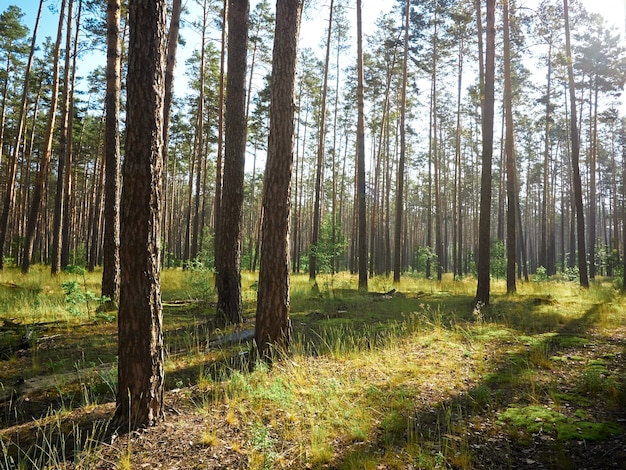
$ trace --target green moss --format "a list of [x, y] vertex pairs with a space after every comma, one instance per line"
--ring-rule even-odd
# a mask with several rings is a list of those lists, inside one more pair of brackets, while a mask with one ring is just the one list
[[584, 357], [580, 356], [572, 355], [573, 356], [568, 356], [568, 359], [572, 361], [580, 362], [584, 362], [586, 360]]
[[582, 406], [591, 406], [591, 401], [587, 398], [578, 394], [570, 393], [554, 393], [550, 395], [554, 401], [559, 404], [564, 401]]
[[567, 358], [562, 356], [551, 356], [550, 359], [551, 361], [558, 362], [567, 362]]
[[520, 407], [514, 406], [500, 414], [500, 422], [510, 424], [520, 431], [529, 434], [541, 432], [554, 433], [558, 441], [579, 440], [586, 440], [593, 441], [602, 440], [612, 436], [622, 434], [622, 429], [618, 424], [611, 422], [592, 422], [587, 420], [588, 413], [583, 410], [576, 411], [574, 417], [570, 417], [544, 406], [532, 405]]
[[516, 406], [510, 407], [500, 415], [501, 421], [509, 423], [516, 427], [524, 429], [530, 433], [535, 433], [541, 431], [550, 431], [556, 423], [565, 419], [565, 416], [546, 407], [534, 405], [520, 407]]
[[556, 424], [557, 438], [560, 441], [578, 440], [595, 441], [603, 440], [613, 436], [620, 435], [622, 431], [621, 427], [616, 423], [610, 422], [569, 421]]
[[575, 336], [568, 336], [565, 335], [561, 336], [557, 336], [553, 338], [553, 341], [557, 343], [560, 347], [565, 348], [571, 348], [586, 347], [592, 344], [592, 341], [587, 338]]

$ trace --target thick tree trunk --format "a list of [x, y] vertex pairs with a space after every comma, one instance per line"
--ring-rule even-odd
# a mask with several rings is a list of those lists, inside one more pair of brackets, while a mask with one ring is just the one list
[[263, 206], [264, 211], [261, 248], [261, 258], [259, 279], [255, 337], [259, 355], [263, 358], [271, 358], [273, 346], [280, 351], [288, 348], [290, 339], [289, 298], [289, 242], [290, 190], [294, 147], [295, 83], [298, 37], [303, 4], [302, 0], [277, 0], [276, 11], [276, 20], [271, 83], [270, 132], [269, 137], [266, 175], [264, 183]]
[[226, 89], [225, 137], [224, 174], [220, 220], [216, 262], [217, 268], [215, 280], [218, 293], [217, 314], [217, 321], [219, 325], [241, 323], [243, 319], [243, 311], [241, 295], [241, 251], [243, 228], [244, 172], [245, 168], [246, 138], [247, 122], [245, 118], [246, 100], [246, 82], [249, 0], [229, 0], [228, 31], [228, 71]]
[[114, 421], [115, 425], [124, 430], [153, 425], [163, 419], [164, 357], [160, 287], [160, 240], [163, 126], [165, 42], [166, 0], [142, 1], [130, 2], [129, 17], [130, 31], [127, 86], [128, 92], [128, 106], [126, 147], [123, 171], [124, 184], [121, 201], [121, 239], [120, 250], [121, 272], [120, 299], [118, 324], [119, 346], [117, 406]]

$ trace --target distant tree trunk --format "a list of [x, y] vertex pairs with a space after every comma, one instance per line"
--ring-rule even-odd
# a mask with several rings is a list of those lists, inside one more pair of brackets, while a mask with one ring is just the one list
[[435, 252], [437, 259], [437, 280], [442, 281], [444, 261], [444, 246], [442, 229], [443, 209], [441, 201], [441, 173], [440, 154], [439, 150], [440, 140], [438, 134], [438, 102], [437, 75], [439, 52], [438, 39], [438, 8], [435, 6], [434, 28], [432, 58], [432, 74], [431, 78], [432, 82], [432, 137], [433, 141], [432, 150], [432, 155], [434, 178], [435, 216]]
[[192, 229], [191, 238], [191, 243], [189, 256], [192, 261], [198, 258], [199, 248], [198, 242], [199, 240], [200, 222], [200, 200], [202, 192], [202, 187], [201, 183], [202, 179], [204, 155], [204, 113], [205, 91], [205, 77], [206, 37], [207, 23], [208, 17], [207, 0], [204, 0], [201, 40], [199, 88], [197, 115], [195, 135], [195, 139], [194, 156], [196, 160], [196, 171], [195, 196], [193, 200], [193, 213], [190, 217]]
[[116, 306], [119, 300], [120, 278], [120, 256], [119, 252], [120, 242], [120, 145], [119, 122], [121, 78], [121, 43], [120, 34], [121, 12], [121, 0], [107, 0], [107, 78], [105, 102], [106, 119], [105, 124], [105, 190], [104, 213], [105, 225], [102, 288], [102, 296], [109, 297], [112, 306]]
[[[624, 199], [622, 202], [622, 215], [623, 225], [622, 229], [623, 231], [622, 238], [623, 246], [625, 251], [623, 257], [623, 262], [622, 289], [621, 287], [622, 292], [626, 292], [626, 202]], [[623, 181], [626, 181], [626, 119], [622, 118], [621, 131], [622, 162], [622, 171]]]
[[396, 206], [395, 223], [394, 244], [393, 277], [394, 283], [400, 283], [402, 264], [401, 250], [402, 238], [404, 191], [404, 177], [406, 146], [406, 96], [407, 92], [409, 49], [408, 45], [409, 39], [410, 17], [410, 1], [407, 0], [405, 8], [404, 55], [403, 72], [400, 109], [401, 116], [400, 127], [400, 153], [397, 172]]
[[263, 195], [263, 220], [260, 271], [259, 275], [255, 338], [260, 358], [271, 358], [272, 346], [284, 351], [288, 348], [290, 340], [289, 298], [289, 242], [290, 188], [294, 150], [295, 82], [299, 29], [303, 4], [303, 0], [277, 0], [276, 9], [276, 21], [271, 82], [270, 126], [266, 170]]
[[59, 76], [59, 61], [63, 28], [64, 16], [66, 5], [66, 0], [62, 0], [60, 9], [57, 36], [53, 54], [53, 72], [51, 97], [45, 139], [45, 144], [35, 185], [32, 195], [31, 202], [25, 236], [23, 257], [22, 262], [22, 273], [28, 273], [30, 269], [32, 254], [34, 246], [36, 234], [36, 229], [42, 209], [42, 202], [46, 189], [48, 176], [50, 172], [50, 166], [58, 100]]
[[481, 184], [478, 257], [478, 280], [477, 291], [475, 300], [485, 305], [489, 305], [490, 289], [490, 229], [492, 184], [491, 179], [493, 144], [494, 98], [495, 58], [495, 0], [487, 0], [486, 27], [487, 38], [486, 43], [486, 50], [484, 90], [484, 99], [482, 105], [483, 116], [482, 123], [482, 167]]
[[[165, 83], [163, 145], [163, 157], [164, 181], [167, 181], [168, 155], [169, 145], [171, 106], [172, 108], [173, 94], [174, 74], [176, 63], [176, 57], [179, 37], [181, 12], [182, 8], [182, 0], [173, 0], [169, 30], [168, 29]], [[163, 200], [163, 234], [164, 238], [163, 243], [163, 247], [168, 256], [167, 261], [169, 267], [170, 260], [169, 253], [172, 251], [170, 247], [170, 226], [168, 216], [171, 211], [169, 210], [173, 205], [173, 186], [171, 191], [163, 190]], [[175, 173], [172, 171], [172, 187], [175, 179]]]
[[357, 160], [356, 169], [357, 173], [356, 184], [356, 190], [358, 210], [358, 230], [357, 234], [358, 242], [358, 266], [359, 278], [358, 285], [360, 291], [368, 291], [367, 247], [366, 200], [365, 161], [365, 133], [364, 110], [364, 88], [363, 65], [362, 28], [362, 13], [361, 0], [357, 0], [357, 106], [358, 110], [357, 125]]
[[319, 122], [319, 135], [317, 153], [317, 162], [315, 178], [315, 187], [313, 217], [313, 221], [311, 239], [311, 249], [309, 255], [309, 274], [310, 280], [314, 281], [317, 273], [317, 250], [318, 246], [321, 214], [321, 188], [323, 179], [324, 169], [326, 134], [326, 106], [328, 90], [328, 80], [333, 19], [334, 1], [330, 0], [328, 27], [322, 89]]
[[516, 168], [514, 148], [514, 130], [512, 106], [513, 97], [511, 69], [510, 33], [509, 28], [509, 0], [503, 0], [503, 32], [504, 52], [503, 56], [504, 70], [504, 101], [506, 128], [505, 143], [506, 165], [507, 209], [507, 230], [506, 234], [507, 270], [507, 294], [516, 294], [516, 257], [517, 253], [516, 246], [516, 206], [517, 202], [516, 189]]
[[21, 146], [21, 141], [24, 131], [28, 94], [32, 64], [36, 48], [36, 41], [44, 0], [40, 0], [35, 25], [33, 31], [31, 43], [31, 47], [25, 71], [25, 75], [17, 122], [17, 126], [14, 144], [11, 155], [7, 162], [7, 169], [6, 190], [3, 205], [3, 209], [0, 215], [0, 270], [4, 270], [4, 259], [6, 239], [8, 230], [9, 216], [12, 208], [15, 195], [15, 187], [19, 150]]
[[102, 207], [104, 203], [104, 189], [106, 182], [106, 154], [102, 156], [102, 163], [98, 166], [97, 162], [94, 163], [94, 171], [93, 184], [95, 187], [93, 193], [93, 198], [91, 214], [91, 223], [89, 232], [90, 238], [88, 257], [88, 271], [93, 272], [99, 261], [101, 250], [100, 241], [102, 237], [102, 218], [103, 212]]
[[594, 77], [593, 94], [593, 103], [590, 95], [590, 138], [589, 173], [589, 219], [588, 223], [589, 259], [589, 279], [595, 279], [596, 275], [596, 253], [597, 235], [596, 231], [597, 209], [597, 166], [598, 144], [597, 131], [598, 109], [598, 77]]
[[463, 60], [464, 38], [462, 33], [459, 38], [459, 46], [457, 59], [458, 63], [456, 117], [455, 144], [454, 182], [453, 199], [453, 243], [452, 241], [453, 271], [454, 277], [458, 276], [462, 276], [462, 213], [461, 157], [461, 112], [462, 94]]
[[555, 221], [548, 221], [549, 193], [549, 177], [550, 137], [551, 111], [552, 105], [551, 101], [552, 69], [552, 42], [549, 42], [548, 46], [547, 67], [547, 83], [545, 115], [544, 134], [544, 146], [543, 155], [544, 159], [543, 168], [543, 194], [541, 212], [541, 237], [539, 255], [539, 264], [545, 267], [549, 275], [555, 274], [550, 267], [551, 263], [548, 259], [548, 248], [550, 227]]
[[[222, 12], [222, 28], [220, 62], [220, 72], [218, 98], [218, 135], [216, 165], [215, 190], [214, 213], [214, 245], [216, 248], [219, 244], [219, 234], [222, 232], [219, 226], [221, 214], [222, 184], [222, 167], [224, 143], [224, 90], [225, 88], [224, 81], [226, 73], [225, 68], [225, 59], [227, 34], [228, 0], [224, 0]], [[214, 262], [217, 270], [217, 249]]]
[[165, 30], [167, 6], [166, 0], [129, 2], [129, 23], [130, 29], [127, 86], [128, 94], [126, 147], [123, 171], [124, 184], [122, 193], [120, 261], [121, 267], [120, 302], [118, 324], [118, 386], [114, 424], [121, 429], [132, 429], [156, 424], [163, 419], [164, 358], [160, 286], [160, 240], [163, 125], [163, 113], [165, 81]]
[[586, 256], [584, 214], [584, 209], [582, 197], [582, 187], [579, 164], [580, 150], [577, 117], [575, 88], [571, 49], [568, 4], [568, 0], [563, 0], [566, 43], [566, 49], [568, 76], [570, 102], [571, 112], [570, 123], [573, 184], [573, 189], [576, 213], [577, 242], [578, 254], [578, 263], [581, 288], [589, 288], [589, 283]]
[[65, 198], [65, 173], [71, 171], [67, 166], [69, 144], [68, 141], [68, 128], [71, 124], [69, 115], [70, 111], [69, 107], [70, 99], [70, 79], [71, 71], [70, 67], [73, 11], [73, 0], [69, 0], [68, 6], [67, 21], [62, 97], [60, 107], [60, 130], [58, 163], [52, 234], [53, 237], [51, 255], [51, 273], [55, 275], [60, 273], [61, 269], [62, 234], [63, 228], [62, 223], [64, 219], [63, 215]]
[[[65, 180], [64, 181], [65, 188], [64, 192], [65, 196], [65, 200], [63, 204], [63, 218], [61, 238], [61, 268], [64, 269], [69, 265], [72, 248], [72, 241], [75, 245], [75, 237], [72, 236], [76, 230], [75, 192], [72, 189], [75, 171], [73, 163], [74, 159], [74, 146], [73, 148], [74, 132], [73, 120], [75, 104], [76, 67], [78, 55], [83, 1], [79, 0], [76, 16], [76, 24], [74, 36], [71, 71], [69, 101], [68, 105], [69, 109], [69, 124], [67, 130], [67, 150]], [[80, 144], [77, 149], [80, 151]]]
[[246, 82], [249, 0], [229, 0], [228, 29], [228, 54], [226, 94], [224, 176], [220, 220], [216, 262], [217, 268], [215, 280], [218, 293], [217, 312], [217, 321], [220, 325], [241, 323], [243, 319], [243, 311], [241, 295], [241, 251], [243, 228], [243, 219], [244, 181], [247, 122], [245, 118], [246, 98]]

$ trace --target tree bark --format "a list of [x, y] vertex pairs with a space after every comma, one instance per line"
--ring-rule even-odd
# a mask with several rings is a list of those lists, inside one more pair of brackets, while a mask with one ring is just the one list
[[406, 113], [408, 70], [409, 50], [408, 43], [409, 39], [410, 17], [410, 1], [406, 0], [405, 12], [404, 51], [404, 56], [400, 110], [401, 115], [400, 128], [400, 153], [397, 172], [396, 207], [394, 240], [393, 279], [394, 283], [400, 283], [402, 264], [401, 248], [402, 242], [402, 236], [404, 192], [404, 175], [406, 147]]
[[269, 359], [272, 354], [272, 346], [282, 351], [288, 348], [290, 339], [289, 298], [289, 243], [290, 189], [294, 147], [295, 85], [298, 40], [303, 0], [277, 0], [276, 11], [276, 26], [274, 43], [271, 84], [270, 127], [266, 173], [264, 184], [263, 203], [264, 216], [263, 221], [255, 338], [260, 357]]
[[66, 36], [62, 98], [60, 108], [60, 129], [57, 180], [54, 208], [54, 212], [52, 233], [53, 237], [51, 255], [51, 274], [55, 275], [61, 272], [62, 235], [63, 229], [62, 223], [64, 219], [65, 188], [65, 173], [70, 171], [67, 164], [69, 153], [68, 132], [68, 128], [71, 124], [69, 115], [70, 111], [69, 107], [70, 101], [70, 79], [71, 71], [70, 67], [73, 9], [74, 0], [69, 0], [68, 6]]
[[506, 276], [507, 282], [507, 294], [516, 294], [516, 257], [517, 253], [516, 246], [516, 168], [514, 148], [514, 130], [512, 106], [513, 96], [511, 70], [510, 34], [509, 21], [509, 0], [503, 0], [503, 34], [504, 52], [503, 56], [504, 70], [504, 100], [506, 129], [505, 136], [506, 174], [507, 202], [507, 221], [506, 242], [507, 264]]
[[171, 191], [167, 191], [168, 171], [168, 156], [170, 129], [170, 120], [173, 95], [174, 74], [176, 63], [176, 58], [180, 27], [180, 20], [182, 8], [182, 0], [172, 0], [172, 7], [169, 30], [168, 29], [166, 64], [165, 82], [163, 145], [164, 190], [163, 193], [163, 233], [164, 237], [163, 242], [165, 252], [168, 253], [167, 264], [169, 266], [171, 249], [170, 238], [171, 233], [168, 216], [170, 207], [173, 207], [174, 180], [176, 176], [172, 171], [172, 182]]
[[577, 119], [577, 110], [570, 37], [569, 16], [568, 0], [563, 0], [566, 43], [566, 50], [568, 77], [569, 90], [571, 114], [570, 119], [570, 130], [573, 183], [574, 202], [576, 213], [576, 221], [577, 243], [578, 255], [579, 279], [581, 287], [588, 288], [589, 284], [586, 256], [585, 237], [584, 210], [582, 195], [582, 187], [579, 164], [580, 148]]
[[120, 278], [120, 256], [119, 252], [120, 240], [120, 142], [119, 125], [121, 74], [121, 45], [120, 34], [121, 12], [121, 0], [107, 0], [107, 77], [105, 101], [106, 118], [105, 129], [105, 193], [104, 210], [105, 228], [102, 285], [101, 294], [109, 298], [114, 307], [119, 300]]
[[326, 45], [326, 51], [323, 78], [319, 122], [319, 133], [317, 153], [317, 161], [315, 177], [315, 187], [312, 230], [311, 237], [311, 248], [309, 254], [309, 277], [312, 282], [316, 279], [317, 269], [317, 253], [319, 238], [321, 211], [321, 190], [324, 174], [324, 165], [326, 134], [326, 116], [330, 54], [333, 19], [334, 1], [330, 0], [328, 27]]
[[362, 4], [361, 0], [357, 0], [357, 106], [358, 110], [357, 123], [357, 160], [356, 169], [357, 173], [356, 184], [356, 190], [358, 209], [358, 229], [357, 233], [358, 243], [358, 271], [359, 275], [358, 286], [360, 291], [368, 291], [367, 248], [366, 200], [365, 161], [365, 140], [364, 95], [363, 58], [362, 35]]
[[228, 15], [228, 71], [226, 89], [225, 137], [224, 174], [219, 230], [216, 262], [217, 268], [215, 280], [218, 293], [217, 312], [217, 321], [220, 325], [241, 323], [243, 319], [243, 311], [241, 295], [241, 254], [243, 227], [244, 174], [245, 164], [247, 122], [245, 118], [246, 106], [246, 83], [249, 0], [229, 0]]
[[[225, 85], [224, 81], [225, 77], [225, 62], [227, 33], [227, 28], [226, 23], [228, 15], [228, 0], [224, 0], [222, 12], [222, 30], [220, 60], [220, 71], [218, 99], [218, 135], [216, 165], [215, 190], [214, 213], [214, 228], [215, 236], [214, 243], [216, 248], [219, 244], [219, 235], [221, 231], [219, 226], [221, 214], [222, 184], [223, 173], [224, 129], [224, 97]], [[217, 270], [217, 250], [215, 250], [216, 254], [214, 262]]]
[[484, 78], [484, 97], [482, 105], [483, 118], [482, 123], [482, 165], [480, 207], [478, 261], [478, 280], [477, 291], [475, 299], [476, 303], [489, 304], [490, 290], [490, 230], [492, 185], [491, 176], [493, 148], [494, 95], [495, 61], [495, 0], [487, 0], [486, 22], [486, 54]]
[[120, 247], [121, 277], [118, 328], [118, 386], [114, 424], [121, 429], [132, 429], [156, 424], [163, 419], [164, 358], [160, 286], [161, 183], [162, 175], [163, 115], [165, 70], [165, 29], [167, 5], [166, 0], [135, 0], [129, 4], [129, 20], [130, 30], [127, 87], [128, 92], [127, 131], [123, 176], [124, 182], [121, 199], [121, 240]]
[[0, 270], [4, 270], [4, 258], [6, 239], [8, 230], [9, 218], [15, 196], [15, 187], [19, 150], [21, 146], [21, 141], [24, 131], [26, 109], [32, 64], [36, 48], [36, 39], [40, 21], [44, 0], [40, 0], [31, 42], [31, 47], [25, 71], [25, 75], [17, 122], [17, 127], [14, 146], [10, 157], [7, 162], [7, 171], [6, 190], [3, 205], [3, 209], [0, 215]]
[[59, 63], [64, 17], [66, 6], [66, 1], [62, 0], [60, 10], [57, 34], [53, 56], [53, 78], [49, 111], [45, 140], [45, 147], [42, 156], [32, 196], [25, 236], [23, 257], [22, 262], [22, 273], [28, 273], [30, 269], [32, 254], [34, 246], [36, 234], [36, 229], [41, 213], [42, 207], [42, 203], [46, 189], [48, 176], [50, 172], [50, 167], [57, 108], [58, 100], [59, 76]]

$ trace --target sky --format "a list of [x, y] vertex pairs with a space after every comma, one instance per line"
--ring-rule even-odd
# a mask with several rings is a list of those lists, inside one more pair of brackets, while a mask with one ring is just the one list
[[[328, 14], [328, 0], [311, 0], [319, 6], [310, 10], [302, 25], [301, 32], [301, 46], [316, 48], [320, 43], [326, 27]], [[626, 0], [581, 0], [588, 11], [602, 14], [610, 23], [616, 26], [624, 39], [626, 28]], [[45, 0], [43, 15], [37, 42], [41, 44], [46, 36], [55, 38], [58, 21], [58, 15], [57, 10], [61, 0]], [[362, 0], [363, 10], [363, 26], [364, 34], [372, 34], [375, 29], [375, 21], [383, 11], [388, 11], [391, 1], [371, 0]], [[0, 0], [0, 11], [4, 11], [10, 4], [17, 4], [26, 14], [23, 21], [32, 31], [34, 26], [39, 0]], [[177, 66], [177, 74], [181, 75], [185, 58], [189, 56], [189, 51], [199, 47], [200, 39], [197, 34], [187, 30], [182, 32], [187, 42], [187, 50], [179, 51], [179, 58]], [[87, 62], [98, 64], [104, 64], [104, 55], [100, 60], [94, 55], [90, 57], [83, 57], [80, 72], [84, 77], [87, 73]], [[520, 5], [535, 9], [541, 0], [518, 0]], [[186, 85], [187, 78], [182, 76], [175, 82], [179, 86]], [[196, 0], [183, 0], [184, 4], [193, 5]], [[348, 15], [356, 16], [352, 7]], [[251, 0], [252, 8], [259, 0]]]

